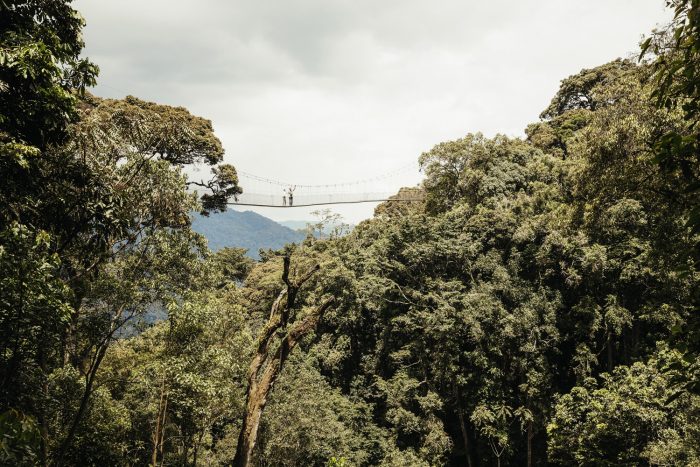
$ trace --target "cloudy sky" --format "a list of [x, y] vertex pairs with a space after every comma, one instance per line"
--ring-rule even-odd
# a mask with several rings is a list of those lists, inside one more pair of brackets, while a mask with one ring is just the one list
[[[86, 19], [86, 54], [102, 68], [96, 95], [119, 98], [129, 94], [160, 103], [185, 106], [195, 114], [211, 119], [226, 150], [226, 160], [242, 171], [301, 184], [324, 184], [363, 179], [413, 164], [419, 155], [439, 142], [458, 138], [469, 132], [522, 136], [525, 125], [535, 120], [556, 91], [560, 80], [582, 69], [634, 54], [641, 36], [671, 18], [661, 0], [277, 0], [78, 0], [74, 4]], [[276, 220], [309, 219], [308, 208], [258, 210]], [[373, 204], [334, 207], [352, 223], [372, 215]], [[385, 182], [388, 189], [418, 183], [417, 166]]]

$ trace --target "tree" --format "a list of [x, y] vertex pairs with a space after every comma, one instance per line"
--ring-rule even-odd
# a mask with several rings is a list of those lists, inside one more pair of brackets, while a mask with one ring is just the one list
[[[339, 230], [327, 238], [307, 238], [300, 246], [263, 254], [258, 264], [244, 258], [241, 248], [209, 253], [204, 239], [190, 230], [190, 212], [223, 210], [240, 191], [235, 168], [222, 164], [223, 150], [210, 122], [181, 109], [128, 97], [120, 100], [100, 99], [82, 91], [97, 69], [79, 59], [81, 22], [65, 1], [1, 3], [0, 96], [0, 175], [11, 181], [0, 187], [0, 444], [0, 462], [70, 465], [95, 464], [251, 465], [413, 465], [680, 464], [698, 463], [698, 395], [674, 388], [675, 381], [697, 377], [694, 352], [682, 356], [669, 345], [690, 348], [699, 280], [693, 254], [698, 237], [692, 228], [695, 172], [694, 73], [696, 4], [678, 0], [677, 37], [659, 35], [648, 47], [659, 47], [655, 65], [618, 60], [568, 76], [539, 121], [527, 128], [528, 140], [472, 134], [439, 144], [419, 157], [426, 177], [421, 187], [405, 188], [347, 235]], [[212, 166], [212, 180], [187, 180], [182, 166], [198, 162]], [[334, 215], [321, 212], [320, 233]]]
[[56, 193], [44, 201], [53, 213], [44, 221], [52, 225], [62, 263], [61, 274], [72, 287], [74, 311], [62, 341], [63, 361], [83, 369], [86, 383], [83, 398], [56, 451], [59, 460], [69, 448], [89, 403], [95, 377], [108, 347], [124, 324], [146, 311], [148, 307], [180, 294], [192, 285], [192, 274], [196, 274], [196, 257], [203, 247], [200, 237], [189, 231], [189, 213], [198, 207], [197, 195], [186, 192], [186, 180], [179, 165], [201, 161], [214, 164], [222, 159], [223, 151], [208, 121], [191, 115], [184, 109], [151, 104], [129, 97], [123, 101], [102, 100], [88, 96], [80, 111], [81, 119], [69, 128], [69, 140], [54, 151], [65, 167], [73, 166], [83, 174], [80, 185], [65, 194], [65, 179], [49, 184], [47, 191]]
[[[0, 98], [3, 108], [0, 118], [0, 176], [6, 181], [0, 189], [0, 231], [7, 243], [3, 245], [3, 261], [19, 268], [7, 269], [2, 281], [9, 285], [22, 282], [28, 286], [6, 295], [0, 305], [4, 333], [10, 346], [1, 357], [3, 411], [13, 407], [39, 419], [42, 446], [40, 463], [63, 462], [90, 409], [96, 375], [108, 347], [126, 323], [160, 301], [188, 287], [193, 254], [203, 249], [200, 238], [189, 231], [189, 213], [201, 207], [195, 194], [187, 192], [187, 182], [180, 165], [201, 162], [214, 166], [222, 160], [223, 151], [209, 121], [192, 115], [184, 109], [158, 105], [130, 97], [123, 100], [102, 100], [84, 93], [84, 88], [94, 83], [97, 67], [80, 58], [82, 18], [64, 1], [39, 2], [29, 1], [1, 3]], [[81, 401], [64, 414], [65, 426], [49, 431], [50, 378], [54, 372], [71, 366], [79, 371], [63, 373], [83, 378]], [[227, 198], [240, 192], [234, 167], [223, 165], [214, 167], [214, 178], [201, 198], [204, 209], [224, 210]], [[26, 281], [29, 273], [37, 281]]]
[[346, 397], [339, 388], [332, 387], [315, 365], [313, 354], [297, 352], [292, 355], [285, 366], [276, 385], [262, 419], [255, 457], [259, 465], [287, 467], [302, 465], [324, 465], [328, 462], [332, 464], [332, 458], [345, 459], [347, 465], [373, 465], [373, 456], [377, 454], [375, 444], [381, 444], [383, 434], [374, 423], [368, 406]]
[[343, 216], [328, 209], [311, 211], [311, 214], [319, 220], [313, 223], [307, 223], [306, 229], [307, 235], [321, 239], [324, 238], [324, 234], [327, 238], [336, 238], [347, 234], [350, 230], [350, 226], [343, 222]]
[[[691, 242], [683, 251], [688, 263], [678, 269], [686, 274], [693, 274], [700, 264], [700, 90], [698, 83], [700, 78], [700, 3], [696, 0], [667, 0], [667, 6], [674, 9], [674, 19], [666, 28], [656, 31], [642, 43], [640, 60], [651, 53], [655, 54], [651, 65], [654, 89], [652, 95], [658, 107], [679, 113], [683, 118], [681, 125], [670, 127], [659, 126], [652, 140], [655, 153], [655, 161], [669, 182], [669, 188], [660, 195], [672, 199], [683, 208], [682, 216]], [[696, 360], [691, 369], [675, 383], [700, 394], [700, 294], [696, 288], [694, 298], [694, 315], [688, 322], [677, 327], [677, 347], [686, 352], [688, 359]]]
[[681, 109], [684, 121], [682, 128], [662, 129], [655, 140], [657, 160], [661, 167], [676, 183], [675, 194], [682, 196], [689, 209], [688, 225], [694, 235], [700, 232], [700, 206], [697, 201], [700, 190], [700, 160], [698, 156], [700, 148], [700, 84], [700, 27], [700, 3], [696, 0], [667, 0], [667, 6], [674, 9], [675, 17], [665, 31], [657, 32], [645, 40], [642, 46], [642, 57], [651, 51], [657, 56], [652, 65], [655, 87], [653, 96], [660, 107], [670, 109]]
[[[231, 454], [223, 440], [225, 428], [234, 420], [238, 419], [243, 408], [245, 372], [252, 347], [252, 335], [235, 281], [225, 286], [188, 292], [179, 300], [169, 303], [167, 319], [157, 322], [142, 333], [117, 341], [108, 351], [97, 383], [108, 388], [115, 402], [127, 408], [131, 422], [129, 429], [117, 441], [126, 446], [128, 462], [141, 465], [178, 463], [184, 465], [230, 461]], [[225, 275], [211, 258], [202, 267], [212, 267], [204, 280], [212, 285], [222, 282], [210, 276]]]
[[668, 365], [686, 366], [678, 352], [662, 348], [647, 362], [638, 362], [631, 365], [617, 367], [611, 374], [602, 374], [600, 381], [590, 378], [557, 400], [553, 417], [547, 428], [550, 437], [548, 447], [551, 461], [558, 465], [693, 465], [700, 460], [700, 432], [697, 425], [700, 407], [700, 400], [697, 396], [686, 393], [668, 402], [675, 392], [670, 383], [672, 376], [667, 369]]
[[564, 158], [569, 154], [570, 150], [569, 146], [576, 134], [582, 129], [587, 126], [594, 112], [615, 103], [609, 96], [609, 88], [615, 87], [615, 83], [627, 75], [635, 75], [640, 71], [632, 61], [618, 59], [612, 62], [590, 69], [583, 69], [578, 73], [562, 80], [560, 88], [548, 106], [540, 115], [541, 122], [528, 125], [526, 132], [528, 138], [536, 147]]
[[[66, 125], [75, 118], [76, 91], [80, 91], [93, 84], [98, 70], [96, 66], [80, 56], [83, 46], [81, 32], [84, 22], [78, 13], [65, 1], [44, 2], [37, 0], [3, 2], [0, 6], [0, 106], [2, 113], [0, 119], [0, 131], [3, 153], [3, 170], [18, 170], [14, 175], [19, 175], [23, 169], [29, 174], [37, 161], [37, 152], [64, 139]], [[18, 189], [21, 185], [12, 183], [10, 187], [6, 187], [3, 193], [6, 197], [12, 189]]]
[[9, 414], [18, 412], [28, 420], [36, 416], [41, 436], [37, 462], [46, 463], [48, 455], [47, 436], [47, 417], [38, 398], [29, 396], [38, 390], [45, 395], [46, 385], [45, 374], [56, 356], [55, 349], [42, 345], [54, 343], [59, 339], [68, 311], [70, 295], [58, 278], [60, 259], [54, 253], [52, 237], [42, 225], [33, 222], [36, 218], [33, 213], [46, 180], [46, 169], [52, 162], [46, 151], [65, 140], [67, 125], [76, 119], [77, 94], [95, 82], [97, 67], [87, 60], [79, 58], [83, 45], [80, 34], [84, 22], [66, 1], [47, 2], [30, 0], [21, 2], [0, 2], [0, 180], [0, 234], [3, 238], [2, 261], [17, 268], [3, 270], [3, 286], [25, 284], [15, 289], [6, 289], [0, 308], [4, 337], [13, 343], [0, 357], [0, 371], [2, 378], [0, 389], [0, 411]]
[[[248, 371], [245, 410], [235, 455], [233, 461], [234, 466], [251, 466], [253, 451], [257, 439], [262, 413], [267, 403], [268, 397], [288, 357], [303, 337], [314, 330], [325, 312], [334, 302], [334, 297], [327, 298], [311, 312], [293, 322], [289, 320], [296, 314], [298, 305], [297, 300], [301, 288], [321, 267], [316, 263], [297, 277], [290, 277], [291, 258], [288, 252], [283, 258], [282, 280], [285, 286], [271, 306], [269, 318], [258, 336], [255, 352]], [[281, 336], [274, 351], [270, 352], [270, 347], [279, 332]]]
[[389, 200], [381, 203], [375, 208], [374, 217], [384, 217], [391, 218], [403, 216], [415, 211], [423, 211], [425, 206], [424, 197], [425, 199], [425, 191], [420, 187], [402, 187], [396, 195], [392, 195]]
[[[671, 201], [660, 202], [658, 194], [669, 182], [655, 170], [646, 138], [656, 125], [677, 126], [677, 116], [654, 108], [646, 85], [647, 69], [627, 63], [581, 72], [596, 78], [590, 92], [597, 102], [595, 109], [569, 108], [562, 110], [562, 120], [585, 112], [585, 122], [567, 137], [567, 155], [546, 144], [497, 137], [491, 140], [477, 134], [441, 144], [420, 157], [425, 170], [426, 210], [416, 209], [362, 223], [335, 247], [356, 276], [356, 306], [333, 324], [347, 339], [337, 338], [337, 353], [331, 378], [343, 387], [356, 388], [358, 379], [372, 389], [354, 393], [373, 403], [377, 416], [396, 434], [395, 445], [428, 463], [455, 462], [520, 462], [535, 465], [546, 462], [546, 430], [555, 393], [565, 393], [588, 377], [649, 356], [658, 340], [669, 340], [674, 326], [686, 320], [696, 277], [676, 274], [687, 242], [679, 208]], [[441, 430], [451, 440], [441, 457], [428, 457]], [[440, 404], [426, 403], [434, 393]]]
[[0, 462], [5, 465], [28, 466], [35, 465], [39, 458], [40, 433], [35, 419], [26, 416], [21, 413], [14, 410], [10, 410], [0, 415], [0, 433], [4, 434], [0, 445]]

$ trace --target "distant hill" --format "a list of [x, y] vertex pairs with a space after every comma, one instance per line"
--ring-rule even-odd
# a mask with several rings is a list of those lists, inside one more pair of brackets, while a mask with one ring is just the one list
[[313, 223], [313, 221], [297, 220], [288, 220], [286, 221], [281, 221], [278, 223], [293, 230], [302, 230], [306, 229], [308, 223]]
[[[296, 231], [300, 231], [305, 232], [307, 228], [308, 224], [316, 224], [319, 220], [288, 220], [286, 221], [279, 221], [279, 225], [280, 224]], [[336, 224], [330, 224], [324, 231], [324, 235], [330, 232]], [[348, 232], [352, 230], [356, 226], [353, 224], [346, 224]]]
[[258, 250], [262, 248], [278, 249], [289, 243], [298, 243], [305, 239], [306, 234], [291, 229], [263, 216], [251, 211], [239, 211], [229, 210], [223, 213], [212, 214], [208, 217], [197, 214], [193, 215], [192, 229], [208, 238], [209, 247], [213, 250], [218, 250], [225, 247], [240, 247], [248, 249], [247, 255], [254, 259], [259, 259]]

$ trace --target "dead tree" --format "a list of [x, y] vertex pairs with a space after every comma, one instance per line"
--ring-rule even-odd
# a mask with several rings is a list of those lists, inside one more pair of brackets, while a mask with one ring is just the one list
[[[267, 402], [268, 397], [290, 353], [304, 336], [314, 330], [325, 312], [334, 302], [334, 297], [327, 299], [306, 316], [290, 325], [289, 321], [291, 313], [295, 308], [298, 291], [320, 267], [317, 263], [297, 280], [290, 279], [290, 257], [285, 255], [282, 278], [285, 286], [272, 305], [269, 319], [260, 333], [255, 354], [249, 368], [245, 412], [233, 463], [233, 467], [247, 467], [251, 465], [253, 451], [257, 438], [261, 416]], [[286, 332], [273, 353], [268, 349], [278, 331]]]

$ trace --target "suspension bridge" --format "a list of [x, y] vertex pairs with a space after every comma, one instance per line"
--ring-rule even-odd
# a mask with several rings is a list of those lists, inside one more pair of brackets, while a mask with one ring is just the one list
[[309, 185], [295, 183], [263, 177], [239, 170], [238, 175], [244, 192], [231, 201], [229, 205], [284, 208], [344, 204], [353, 204], [390, 201], [403, 202], [422, 201], [422, 190], [412, 189], [400, 191], [401, 185], [396, 183], [397, 179], [417, 170], [414, 163], [389, 172], [369, 178], [340, 183]]

